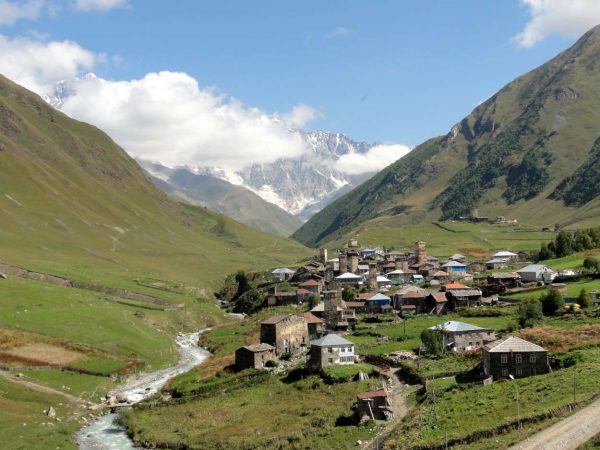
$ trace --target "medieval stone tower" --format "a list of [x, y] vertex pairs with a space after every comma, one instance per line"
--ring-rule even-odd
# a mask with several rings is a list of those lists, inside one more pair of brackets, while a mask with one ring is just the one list
[[369, 263], [368, 287], [368, 288], [370, 292], [376, 292], [378, 291], [377, 276], [377, 267], [375, 263]]
[[427, 264], [428, 260], [426, 252], [426, 243], [420, 240], [416, 242], [416, 263], [419, 265]]
[[340, 274], [342, 274], [348, 272], [348, 259], [347, 255], [345, 251], [341, 251], [339, 254], [339, 270]]
[[327, 263], [328, 257], [328, 252], [326, 248], [321, 248], [320, 251], [320, 262], [325, 265]]

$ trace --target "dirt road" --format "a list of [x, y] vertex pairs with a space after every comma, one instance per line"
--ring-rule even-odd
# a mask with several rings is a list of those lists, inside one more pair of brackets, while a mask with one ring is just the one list
[[572, 450], [586, 442], [596, 435], [600, 433], [600, 400], [596, 400], [595, 402], [574, 414], [544, 430], [534, 435], [517, 445], [510, 447], [509, 450]]

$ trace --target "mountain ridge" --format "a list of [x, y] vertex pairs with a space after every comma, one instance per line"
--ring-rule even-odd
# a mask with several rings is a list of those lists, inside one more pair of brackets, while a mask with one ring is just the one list
[[317, 245], [347, 233], [369, 220], [382, 216], [402, 216], [406, 224], [415, 224], [436, 220], [444, 220], [467, 214], [471, 208], [478, 207], [482, 214], [494, 217], [501, 215], [536, 224], [553, 224], [573, 225], [592, 221], [599, 207], [596, 188], [585, 197], [588, 201], [576, 208], [559, 199], [558, 186], [580, 168], [579, 182], [574, 185], [581, 187], [582, 174], [596, 171], [597, 163], [588, 159], [600, 132], [600, 48], [599, 27], [585, 34], [571, 47], [541, 66], [513, 80], [450, 129], [448, 134], [430, 139], [417, 147], [409, 154], [319, 212], [292, 236], [304, 244]]

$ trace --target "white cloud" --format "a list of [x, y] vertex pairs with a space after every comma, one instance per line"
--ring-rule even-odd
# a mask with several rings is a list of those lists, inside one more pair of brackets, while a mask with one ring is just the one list
[[353, 31], [348, 28], [340, 26], [339, 26], [335, 28], [330, 32], [327, 35], [328, 38], [333, 38], [346, 36], [352, 33], [352, 32]]
[[41, 95], [48, 94], [52, 92], [57, 81], [74, 77], [83, 70], [88, 70], [92, 68], [96, 60], [94, 53], [84, 49], [77, 44], [69, 41], [43, 43], [24, 38], [11, 39], [0, 35], [0, 73]]
[[268, 114], [259, 109], [250, 107], [235, 99], [217, 93], [212, 90], [200, 88], [196, 80], [184, 73], [166, 71], [147, 74], [143, 79], [128, 81], [110, 81], [93, 77], [83, 77], [69, 87], [76, 93], [66, 99], [61, 108], [65, 112], [75, 118], [94, 124], [105, 131], [133, 156], [160, 162], [169, 166], [185, 165], [192, 166], [216, 166], [231, 171], [238, 170], [254, 162], [267, 163], [282, 157], [295, 157], [309, 151], [299, 132], [289, 130], [304, 127], [317, 113], [306, 105], [300, 105], [287, 114]]
[[37, 19], [40, 15], [45, 5], [44, 0], [30, 0], [22, 1], [0, 0], [0, 25], [11, 25], [22, 19], [33, 20]]
[[128, 0], [75, 0], [75, 6], [77, 10], [84, 11], [107, 11], [111, 9], [117, 8], [124, 7], [128, 5]]
[[600, 0], [521, 0], [521, 3], [529, 9], [531, 17], [522, 32], [513, 37], [513, 41], [525, 48], [531, 47], [553, 34], [557, 34], [567, 37], [573, 37], [581, 34], [600, 23]]
[[335, 168], [343, 172], [353, 175], [379, 171], [396, 161], [410, 152], [412, 149], [407, 146], [399, 144], [381, 144], [373, 146], [366, 154], [353, 153], [342, 155], [335, 163]]

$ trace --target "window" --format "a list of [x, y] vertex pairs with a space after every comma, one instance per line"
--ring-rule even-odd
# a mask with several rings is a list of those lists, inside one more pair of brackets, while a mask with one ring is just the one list
[[333, 348], [332, 347], [328, 347], [328, 352], [331, 353], [333, 352]]
[[508, 355], [504, 354], [501, 354], [501, 364], [507, 364], [508, 360]]
[[328, 358], [328, 364], [333, 364], [333, 358]]
[[507, 377], [508, 375], [508, 369], [506, 368], [502, 368], [502, 375], [503, 377]]
[[522, 376], [522, 369], [520, 368], [516, 368], [516, 376], [518, 377]]
[[522, 362], [522, 355], [520, 354], [516, 354], [515, 356], [515, 360], [516, 364], [521, 364]]
[[352, 352], [352, 347], [348, 347], [347, 350], [347, 352]]
[[536, 355], [534, 354], [529, 354], [529, 362], [531, 363], [535, 363], [536, 361]]
[[469, 343], [469, 347], [471, 347], [473, 344], [471, 340]]

